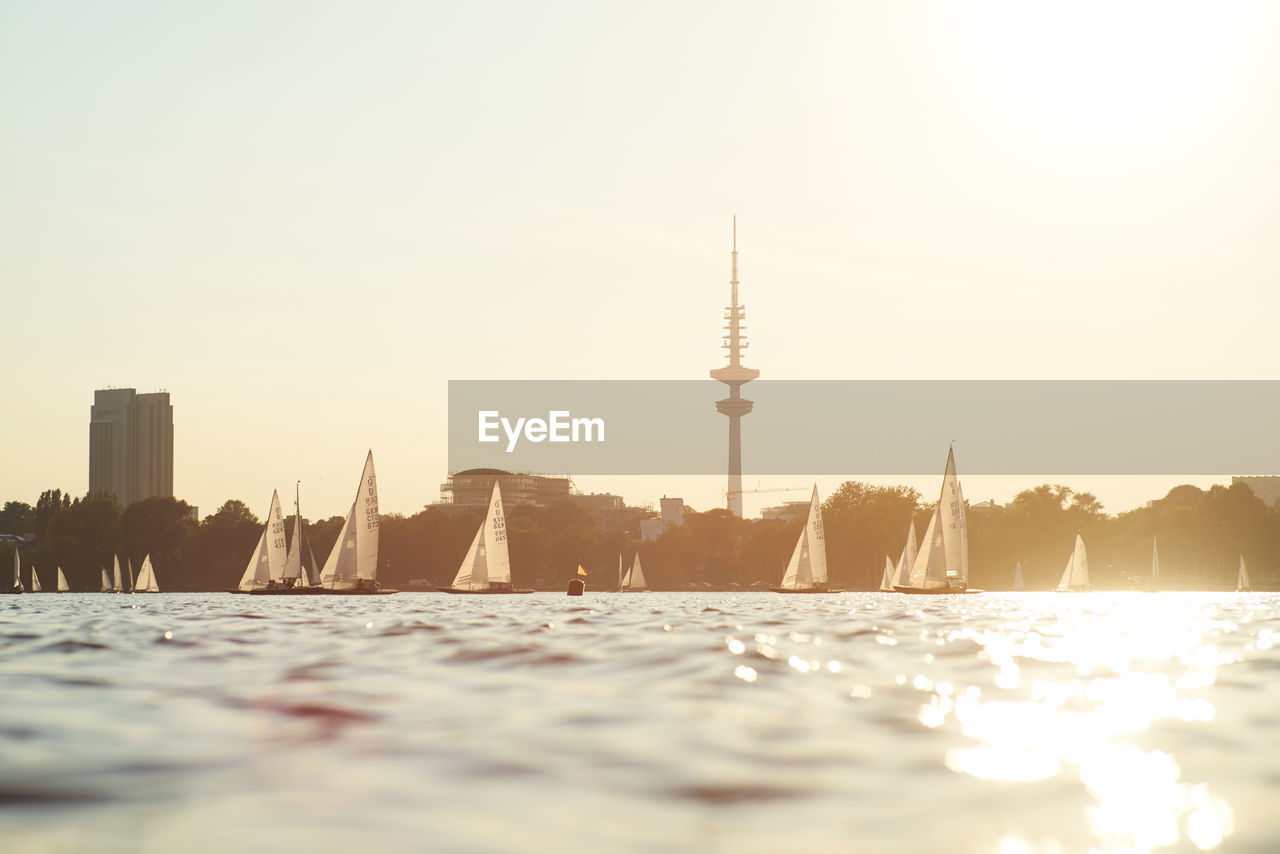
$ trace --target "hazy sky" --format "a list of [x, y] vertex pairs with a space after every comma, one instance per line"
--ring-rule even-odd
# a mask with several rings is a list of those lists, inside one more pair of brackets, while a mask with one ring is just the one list
[[[437, 499], [446, 468], [446, 382], [452, 378], [701, 378], [720, 363], [721, 306], [726, 305], [730, 215], [738, 214], [742, 288], [752, 343], [746, 361], [770, 378], [1276, 378], [1280, 258], [1280, 5], [1266, 2], [602, 3], [41, 2], [0, 3], [0, 272], [5, 322], [0, 497], [34, 501], [43, 488], [86, 491], [91, 392], [109, 385], [171, 391], [175, 412], [175, 492], [207, 513], [234, 496], [264, 515], [271, 491], [301, 479], [307, 515], [346, 513], [367, 447], [374, 448], [384, 511], [411, 512]], [[612, 488], [635, 502], [677, 493], [702, 510], [720, 502], [721, 479], [579, 479], [585, 490]], [[1172, 482], [1088, 481], [1114, 509], [1158, 494]], [[1026, 482], [965, 479], [968, 497], [1006, 499]], [[748, 495], [748, 511], [792, 496]], [[932, 453], [945, 460], [945, 426]]]

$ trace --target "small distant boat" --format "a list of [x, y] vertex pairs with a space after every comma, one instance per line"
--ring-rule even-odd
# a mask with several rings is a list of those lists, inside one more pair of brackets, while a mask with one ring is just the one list
[[31, 593], [38, 593], [43, 592], [43, 590], [35, 567], [32, 564], [31, 569], [32, 586]]
[[367, 455], [358, 490], [348, 515], [320, 574], [321, 590], [324, 594], [341, 595], [372, 595], [398, 593], [395, 589], [382, 589], [376, 580], [377, 570], [380, 520], [376, 477], [371, 449]]
[[886, 554], [885, 561], [885, 565], [879, 589], [880, 592], [894, 592], [893, 583], [896, 570], [894, 565], [890, 557]]
[[934, 594], [955, 594], [984, 592], [967, 586], [968, 573], [967, 528], [964, 501], [955, 464], [953, 449], [949, 450], [940, 497], [928, 526], [921, 546], [911, 567], [907, 583], [894, 585], [897, 591], [907, 593]]
[[1022, 569], [1019, 561], [1015, 567], [1015, 572], [1013, 582], [1013, 589], [1016, 591], [1022, 591], [1025, 587]]
[[124, 592], [120, 567], [117, 554], [113, 558], [113, 571], [111, 587], [104, 591], [108, 593], [120, 593]]
[[111, 582], [109, 577], [105, 568], [101, 568], [101, 593], [107, 593], [111, 592]]
[[1247, 567], [1243, 555], [1241, 555], [1238, 569], [1237, 588], [1237, 592], [1250, 592], [1252, 589], [1249, 578]]
[[151, 562], [149, 553], [147, 554], [140, 569], [132, 591], [134, 593], [160, 593], [156, 579], [154, 569]]
[[1057, 588], [1057, 592], [1072, 592], [1085, 591], [1089, 589], [1088, 559], [1082, 537], [1077, 533], [1073, 550]]
[[623, 592], [648, 592], [648, 590], [641, 563], [639, 552], [637, 551], [632, 565], [628, 569], [622, 581], [620, 590]]
[[1153, 590], [1158, 589], [1159, 585], [1159, 578], [1160, 574], [1158, 549], [1156, 536], [1153, 534], [1152, 569], [1151, 585]]
[[277, 492], [274, 490], [264, 529], [237, 587], [228, 589], [228, 592], [247, 594], [271, 586], [274, 579], [282, 574], [286, 556], [284, 524]]
[[815, 484], [812, 494], [809, 511], [805, 525], [800, 534], [779, 586], [770, 588], [773, 593], [818, 593], [841, 592], [827, 589], [828, 579], [824, 532], [818, 491]]
[[14, 548], [14, 566], [13, 581], [11, 586], [2, 592], [10, 594], [21, 594], [25, 592], [20, 577], [20, 557], [16, 545]]
[[438, 589], [445, 592], [457, 594], [518, 594], [533, 593], [532, 589], [516, 588], [512, 586], [506, 524], [499, 485], [496, 478], [485, 518], [475, 536], [451, 586]]
[[65, 576], [60, 565], [57, 569], [57, 588], [56, 592], [60, 593], [69, 592], [70, 589]]

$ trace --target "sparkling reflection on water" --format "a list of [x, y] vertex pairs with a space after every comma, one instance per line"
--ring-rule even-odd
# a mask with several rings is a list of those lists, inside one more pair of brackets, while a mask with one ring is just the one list
[[1279, 596], [1272, 594], [991, 594], [967, 596], [590, 593], [579, 601], [561, 595], [254, 598], [209, 594], [21, 596], [0, 601], [0, 834], [5, 850], [350, 850], [897, 851], [1273, 850], [1280, 826], [1276, 809]]

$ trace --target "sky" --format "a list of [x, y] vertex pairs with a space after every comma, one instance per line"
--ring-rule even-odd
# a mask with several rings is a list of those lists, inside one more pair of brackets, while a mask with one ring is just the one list
[[[302, 481], [304, 512], [313, 518], [346, 513], [368, 448], [374, 449], [383, 512], [412, 513], [437, 499], [447, 471], [446, 384], [451, 379], [702, 379], [723, 361], [720, 337], [734, 214], [751, 344], [744, 361], [771, 379], [1276, 379], [1280, 291], [1280, 7], [1268, 2], [162, 2], [0, 4], [0, 301], [6, 326], [1, 369], [0, 498], [32, 501], [53, 487], [81, 495], [88, 488], [88, 420], [94, 389], [111, 386], [170, 391], [175, 414], [175, 493], [207, 513], [239, 497], [264, 516], [272, 490]], [[699, 510], [722, 502], [723, 479], [578, 477], [581, 490], [618, 492], [633, 504], [681, 494]], [[1158, 496], [1184, 478], [1067, 481], [1120, 510]], [[1006, 501], [1020, 489], [1053, 477], [965, 479], [966, 497]], [[750, 475], [750, 416], [743, 422], [747, 488], [806, 487]], [[939, 487], [946, 427], [939, 430], [939, 479], [905, 479], [929, 497]], [[747, 512], [804, 494], [749, 493]]]

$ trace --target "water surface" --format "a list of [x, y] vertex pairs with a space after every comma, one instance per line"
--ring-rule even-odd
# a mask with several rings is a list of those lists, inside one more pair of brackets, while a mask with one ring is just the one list
[[383, 597], [248, 597], [223, 594], [33, 595], [0, 598], [0, 838], [6, 851], [548, 851], [1133, 851], [1272, 851], [1280, 833], [1277, 711], [1280, 707], [1280, 595], [1183, 593], [785, 596], [757, 593], [589, 594], [578, 600], [558, 594], [479, 598], [415, 592]]

